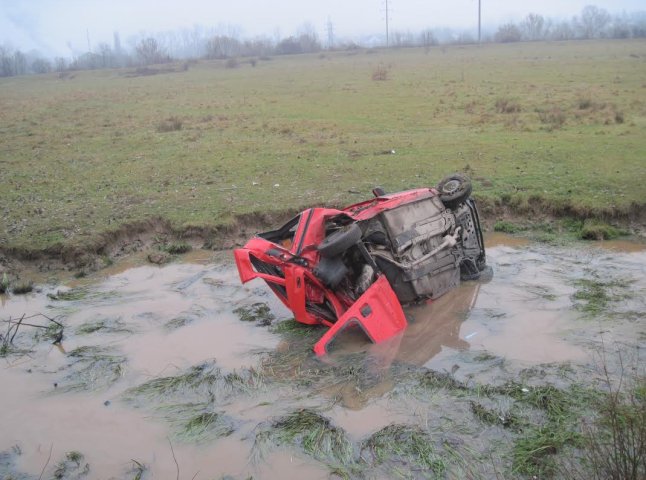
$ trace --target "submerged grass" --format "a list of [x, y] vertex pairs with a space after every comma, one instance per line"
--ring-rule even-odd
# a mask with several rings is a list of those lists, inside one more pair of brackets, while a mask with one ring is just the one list
[[133, 330], [126, 325], [120, 318], [101, 318], [86, 322], [78, 327], [75, 332], [78, 335], [89, 335], [97, 332], [104, 333], [133, 333]]
[[85, 458], [83, 454], [77, 451], [71, 451], [66, 453], [65, 458], [57, 463], [52, 475], [54, 479], [58, 480], [71, 479], [79, 479], [88, 476], [90, 472], [90, 467], [89, 463], [83, 462]]
[[161, 406], [156, 409], [156, 413], [170, 423], [174, 432], [173, 435], [177, 440], [188, 443], [202, 443], [231, 435], [235, 430], [235, 424], [233, 420], [223, 412], [214, 410], [214, 404], [210, 402], [202, 403], [181, 403]]
[[442, 478], [447, 470], [446, 460], [439, 454], [429, 433], [417, 426], [409, 425], [392, 424], [376, 432], [363, 442], [361, 446], [361, 458], [369, 465], [378, 467], [384, 470], [391, 478], [400, 475], [406, 478]]
[[269, 326], [276, 317], [271, 312], [270, 307], [265, 303], [257, 302], [249, 305], [240, 306], [233, 310], [233, 313], [239, 317], [241, 321], [250, 322], [256, 322], [257, 325], [262, 326]]
[[257, 460], [262, 459], [266, 451], [273, 444], [298, 448], [308, 455], [325, 464], [336, 471], [348, 473], [355, 467], [355, 453], [353, 444], [348, 439], [344, 430], [333, 425], [329, 419], [310, 409], [300, 409], [262, 425], [256, 436], [253, 454]]
[[67, 353], [70, 360], [69, 370], [64, 379], [60, 384], [58, 390], [61, 391], [83, 391], [90, 390], [105, 389], [115, 383], [123, 376], [125, 367], [127, 360], [125, 356], [115, 354], [114, 351], [104, 347], [92, 346], [81, 346]]
[[132, 387], [124, 392], [124, 399], [132, 401], [139, 401], [147, 406], [152, 402], [162, 402], [166, 399], [177, 396], [181, 397], [187, 395], [209, 396], [212, 392], [213, 387], [222, 377], [220, 369], [216, 366], [214, 362], [207, 362], [191, 367], [188, 371], [180, 375], [157, 378], [153, 379], [138, 386]]
[[618, 302], [630, 297], [629, 287], [633, 282], [627, 279], [612, 279], [603, 281], [595, 277], [593, 278], [585, 278], [576, 280], [574, 284], [578, 290], [571, 296], [575, 303], [575, 308], [587, 314], [594, 315], [600, 314], [608, 310], [610, 303]]

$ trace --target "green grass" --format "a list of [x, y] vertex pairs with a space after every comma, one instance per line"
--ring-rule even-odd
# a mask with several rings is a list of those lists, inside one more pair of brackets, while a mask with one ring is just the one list
[[264, 326], [270, 326], [275, 317], [271, 312], [270, 308], [267, 304], [260, 302], [259, 302], [248, 305], [241, 306], [233, 310], [233, 313], [237, 315], [241, 321], [248, 322], [255, 322], [259, 325]]
[[58, 390], [63, 392], [78, 391], [105, 390], [120, 379], [123, 375], [127, 362], [126, 357], [115, 353], [108, 348], [93, 346], [81, 346], [69, 352], [70, 365], [66, 375]]
[[629, 279], [610, 279], [603, 281], [595, 277], [591, 278], [583, 278], [575, 281], [576, 291], [572, 296], [575, 304], [575, 308], [587, 314], [596, 315], [606, 312], [610, 303], [617, 302], [631, 297], [630, 290], [630, 286], [633, 282]]
[[[162, 217], [178, 232], [231, 225], [238, 216], [263, 212], [280, 212], [318, 203], [343, 204], [358, 200], [349, 190], [369, 192], [377, 183], [389, 191], [423, 185], [434, 185], [443, 175], [460, 169], [473, 177], [475, 194], [493, 209], [498, 203], [515, 209], [598, 214], [628, 212], [633, 204], [643, 205], [646, 191], [644, 163], [646, 112], [643, 101], [643, 63], [636, 57], [644, 52], [644, 42], [627, 40], [450, 47], [380, 51], [372, 54], [339, 52], [319, 56], [293, 56], [227, 70], [222, 62], [201, 62], [186, 72], [132, 77], [121, 71], [76, 72], [74, 79], [48, 75], [0, 79], [1, 120], [0, 195], [3, 200], [0, 235], [4, 248], [14, 252], [97, 250], [111, 237], [102, 235], [121, 226]], [[389, 65], [387, 81], [372, 81], [372, 73], [378, 65]], [[171, 118], [174, 128], [159, 128]]]
[[416, 478], [411, 472], [420, 472], [421, 478], [442, 478], [447, 468], [445, 461], [436, 451], [433, 440], [430, 434], [417, 426], [407, 425], [391, 424], [376, 432], [364, 441], [361, 448], [361, 456], [369, 465], [380, 465], [387, 464], [385, 471], [390, 475], [395, 476], [400, 472], [409, 472], [410, 478]]
[[256, 435], [254, 450], [254, 455], [261, 458], [272, 443], [302, 448], [305, 453], [339, 471], [346, 472], [355, 463], [353, 443], [347, 438], [346, 432], [341, 428], [334, 426], [329, 419], [314, 411], [307, 409], [301, 409], [289, 413], [268, 423], [261, 428]]

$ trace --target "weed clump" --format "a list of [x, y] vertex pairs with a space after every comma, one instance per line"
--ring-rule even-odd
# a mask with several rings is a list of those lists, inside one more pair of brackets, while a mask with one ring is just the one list
[[646, 377], [640, 376], [626, 388], [612, 387], [608, 378], [607, 380], [609, 391], [599, 398], [597, 406], [599, 414], [595, 421], [584, 425], [583, 440], [585, 456], [590, 472], [585, 472], [579, 478], [636, 480], [646, 478]]
[[29, 281], [22, 281], [13, 286], [12, 291], [13, 294], [18, 295], [25, 294], [29, 293], [33, 291], [33, 282]]
[[125, 323], [119, 318], [113, 319], [106, 318], [102, 319], [98, 319], [84, 323], [76, 329], [76, 335], [88, 335], [96, 332], [109, 333], [133, 333], [133, 330], [127, 327]]
[[494, 411], [486, 407], [479, 402], [471, 401], [470, 405], [472, 413], [481, 421], [484, 423], [492, 425], [497, 425], [514, 430], [520, 430], [522, 427], [522, 422], [516, 414], [510, 412]]
[[207, 439], [225, 437], [234, 432], [234, 429], [231, 423], [222, 412], [203, 412], [191, 417], [185, 424], [178, 437], [186, 440], [203, 441]]
[[577, 291], [571, 296], [575, 302], [575, 308], [589, 314], [599, 314], [606, 310], [609, 303], [619, 301], [625, 298], [627, 294], [623, 291], [629, 287], [630, 282], [626, 280], [618, 279], [607, 281], [602, 281], [595, 279], [584, 279], [575, 280], [575, 284]]
[[235, 425], [233, 420], [223, 412], [215, 412], [213, 402], [203, 402], [201, 403], [182, 403], [163, 406], [158, 409], [157, 413], [164, 417], [171, 425], [174, 431], [174, 437], [178, 440], [189, 443], [200, 443], [213, 440], [231, 435], [235, 430]]
[[207, 396], [213, 386], [222, 375], [220, 369], [215, 366], [213, 362], [208, 362], [191, 367], [187, 372], [179, 375], [157, 378], [135, 387], [126, 390], [125, 395], [126, 400], [142, 399], [147, 405], [152, 401], [159, 402], [166, 398], [171, 398], [176, 395], [185, 396], [190, 393], [202, 397]]
[[75, 478], [79, 479], [88, 475], [90, 471], [90, 467], [89, 463], [84, 463], [84, 456], [81, 452], [73, 451], [66, 453], [66, 454], [64, 459], [58, 462], [53, 473], [53, 478], [58, 480], [68, 478]]
[[124, 368], [127, 360], [124, 356], [112, 354], [110, 351], [104, 348], [95, 346], [84, 346], [75, 349], [68, 353], [68, 357], [72, 362], [70, 366], [70, 371], [65, 378], [65, 381], [59, 390], [64, 391], [77, 391], [103, 389], [107, 388], [113, 384], [121, 378], [124, 372]]
[[153, 379], [143, 384], [129, 389], [124, 392], [124, 397], [126, 401], [147, 406], [156, 405], [161, 406], [176, 403], [186, 402], [187, 399], [192, 399], [198, 402], [202, 402], [206, 399], [215, 402], [240, 394], [247, 394], [263, 386], [263, 377], [259, 372], [252, 368], [232, 372], [225, 374], [212, 362], [206, 362], [192, 367], [186, 372], [179, 375]]
[[267, 304], [260, 302], [258, 302], [251, 305], [239, 307], [233, 310], [233, 313], [237, 315], [241, 321], [248, 322], [256, 322], [257, 325], [262, 326], [269, 326], [275, 318]]
[[437, 478], [442, 476], [445, 472], [447, 467], [445, 461], [436, 452], [430, 435], [418, 426], [393, 424], [383, 428], [375, 433], [362, 443], [361, 450], [361, 458], [369, 464], [375, 466], [380, 466], [386, 469], [387, 473], [394, 476], [403, 467], [409, 471], [427, 472], [428, 477]]
[[566, 121], [567, 117], [566, 113], [558, 106], [553, 106], [546, 109], [541, 109], [537, 110], [538, 115], [541, 122], [546, 126], [548, 131], [556, 130], [562, 128]]
[[176, 116], [172, 116], [167, 119], [161, 121], [157, 126], [157, 130], [159, 133], [163, 133], [181, 130], [183, 125], [182, 120]]
[[515, 100], [508, 98], [500, 98], [496, 100], [495, 105], [496, 112], [506, 114], [517, 113], [521, 111], [521, 107], [519, 102]]
[[379, 64], [373, 71], [372, 73], [372, 77], [371, 77], [373, 81], [384, 81], [388, 80], [389, 73], [389, 69], [384, 65], [383, 64]]
[[254, 447], [254, 453], [258, 459], [263, 457], [264, 452], [271, 443], [282, 445], [298, 447], [314, 458], [334, 468], [346, 471], [355, 463], [354, 456], [354, 448], [343, 429], [332, 425], [329, 419], [312, 410], [302, 409], [290, 413], [273, 421], [262, 428], [256, 436]]
[[616, 228], [594, 219], [586, 219], [583, 223], [580, 230], [579, 235], [581, 239], [590, 240], [607, 240], [614, 239], [620, 236], [623, 232]]
[[503, 220], [499, 220], [494, 225], [494, 231], [499, 232], [511, 234], [517, 233], [523, 230], [523, 228], [513, 223]]
[[179, 243], [174, 243], [168, 244], [162, 247], [162, 250], [172, 255], [184, 254], [192, 250], [192, 246], [190, 244], [182, 242], [177, 242]]

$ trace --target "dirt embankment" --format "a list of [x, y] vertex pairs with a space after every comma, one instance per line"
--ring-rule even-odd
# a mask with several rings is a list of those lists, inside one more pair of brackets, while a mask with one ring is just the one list
[[[165, 219], [157, 217], [122, 225], [116, 229], [105, 232], [84, 243], [57, 244], [45, 249], [13, 248], [0, 246], [0, 273], [18, 274], [26, 269], [44, 272], [73, 271], [85, 273], [98, 270], [115, 260], [136, 252], [152, 249], [174, 242], [183, 242], [193, 247], [214, 250], [230, 249], [242, 244], [253, 234], [279, 225], [295, 215], [301, 209], [239, 215], [225, 225], [175, 227]], [[524, 229], [537, 229], [563, 218], [583, 220], [593, 218], [615, 225], [640, 238], [646, 238], [646, 204], [632, 204], [629, 208], [622, 210], [610, 207], [600, 210], [580, 209], [566, 204], [556, 205], [539, 198], [531, 198], [522, 202], [510, 202], [500, 199], [494, 201], [485, 198], [478, 200], [484, 231], [491, 231], [496, 223], [501, 220], [522, 225]]]

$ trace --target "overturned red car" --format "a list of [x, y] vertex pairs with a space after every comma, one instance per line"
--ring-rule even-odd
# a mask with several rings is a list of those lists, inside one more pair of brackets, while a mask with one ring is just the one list
[[477, 279], [486, 266], [485, 250], [476, 203], [470, 196], [472, 189], [470, 179], [460, 174], [453, 174], [442, 180], [436, 188], [421, 188], [387, 195], [380, 187], [373, 190], [374, 198], [341, 209], [313, 208], [305, 210], [278, 229], [259, 234], [233, 252], [241, 280], [243, 284], [255, 278], [263, 279], [299, 322], [312, 325], [321, 324], [330, 328], [315, 345], [314, 350], [317, 355], [325, 354], [327, 346], [337, 333], [351, 325], [358, 325], [373, 342], [377, 343], [393, 337], [404, 330], [407, 324], [402, 305], [427, 299], [434, 299], [459, 285], [460, 280]]

